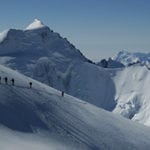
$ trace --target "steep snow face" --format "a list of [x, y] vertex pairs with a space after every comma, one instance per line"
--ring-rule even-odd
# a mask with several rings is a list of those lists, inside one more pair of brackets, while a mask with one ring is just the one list
[[149, 62], [150, 62], [150, 53], [131, 53], [126, 51], [122, 51], [118, 53], [117, 56], [116, 55], [113, 59], [122, 63], [125, 65], [131, 64], [139, 61], [140, 62], [144, 63]]
[[14, 29], [9, 29], [7, 32], [6, 36], [3, 39], [0, 44], [0, 55], [3, 56], [7, 56], [11, 55], [21, 52], [25, 51], [24, 50], [22, 45], [24, 42], [20, 39], [25, 39], [25, 35], [24, 35], [23, 31]]
[[127, 68], [114, 71], [112, 72], [115, 72], [114, 80], [116, 87], [116, 95], [115, 97], [117, 105], [116, 106], [113, 112], [118, 113], [126, 117], [135, 121], [137, 121], [146, 125], [150, 126], [150, 112], [149, 114], [150, 106], [150, 94], [149, 90], [150, 76], [150, 72], [145, 66], [133, 65], [135, 66], [127, 67]]
[[[114, 150], [124, 150], [128, 149], [145, 150], [149, 149], [150, 143], [150, 129], [144, 126], [135, 123], [131, 121], [103, 110], [84, 101], [77, 99], [66, 94], [62, 97], [60, 92], [52, 88], [20, 74], [7, 68], [0, 66], [0, 73], [2, 77], [7, 76], [9, 80], [14, 77], [15, 81], [15, 86], [12, 86], [10, 81], [6, 86], [3, 80], [0, 86], [0, 124], [4, 126], [14, 130], [14, 131], [4, 129], [0, 127], [0, 145], [4, 147], [2, 148], [8, 150], [10, 144], [13, 148], [18, 149], [20, 148], [36, 150], [47, 149], [48, 146], [51, 150], [60, 149], [58, 145], [66, 150], [68, 149], [91, 150], [107, 149]], [[32, 81], [34, 87], [29, 88], [28, 82]], [[17, 131], [24, 132], [24, 134], [16, 132]]]
[[35, 19], [31, 24], [26, 27], [26, 30], [32, 30], [42, 28], [46, 26], [40, 21], [41, 20]]

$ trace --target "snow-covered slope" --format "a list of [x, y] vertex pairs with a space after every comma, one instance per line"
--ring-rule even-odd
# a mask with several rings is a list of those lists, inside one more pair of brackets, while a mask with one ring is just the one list
[[116, 95], [115, 97], [117, 105], [116, 106], [114, 110], [115, 113], [118, 113], [126, 117], [144, 124], [150, 126], [150, 94], [149, 90], [150, 84], [150, 71], [144, 66], [137, 64], [123, 69], [111, 70], [111, 73], [114, 74], [114, 77], [113, 77], [116, 89]]
[[81, 52], [65, 38], [62, 38], [59, 34], [54, 32], [38, 20], [34, 20], [34, 22], [29, 25], [26, 30], [20, 30], [10, 29], [7, 33], [7, 35], [4, 39], [0, 44], [0, 63], [10, 67], [17, 70], [22, 73], [47, 84], [59, 90], [63, 90], [69, 94], [87, 101], [91, 103], [104, 108], [108, 110], [112, 110], [115, 104], [114, 101], [114, 86], [112, 81], [108, 73], [104, 69], [99, 67], [93, 63], [83, 56]]
[[[26, 149], [33, 150], [43, 150], [41, 149], [50, 150], [60, 149], [85, 150], [98, 150], [103, 149], [108, 150], [127, 150], [125, 149], [131, 150], [135, 149], [136, 150], [148, 150], [150, 146], [150, 129], [144, 126], [123, 118], [122, 117], [103, 110], [86, 102], [80, 100], [66, 94], [62, 98], [60, 92], [54, 89], [20, 74], [7, 68], [0, 66], [0, 75], [3, 77], [7, 76], [9, 79], [14, 78], [15, 80], [15, 86], [10, 85], [10, 81], [6, 86], [3, 80], [0, 86], [0, 124], [2, 125], [0, 128], [0, 147], [6, 150], [8, 150], [13, 147], [16, 150], [22, 150]], [[34, 88], [30, 89], [28, 84], [29, 80], [33, 82], [33, 87]]]
[[125, 65], [126, 65], [138, 62], [145, 63], [150, 63], [150, 53], [137, 53], [139, 52], [135, 53], [131, 53], [126, 51], [120, 51], [113, 59], [122, 63]]

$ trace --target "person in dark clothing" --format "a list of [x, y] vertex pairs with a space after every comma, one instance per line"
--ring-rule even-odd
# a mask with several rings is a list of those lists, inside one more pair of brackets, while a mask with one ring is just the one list
[[29, 82], [30, 88], [32, 88], [32, 82]]
[[5, 84], [8, 84], [8, 78], [6, 77], [3, 79], [5, 80]]
[[13, 78], [11, 79], [12, 85], [13, 86], [14, 86], [14, 82], [15, 82]]
[[64, 97], [64, 91], [62, 91], [61, 96]]

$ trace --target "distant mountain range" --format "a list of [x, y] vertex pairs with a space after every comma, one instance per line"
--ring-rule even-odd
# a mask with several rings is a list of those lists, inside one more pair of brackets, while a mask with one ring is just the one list
[[113, 56], [113, 60], [119, 61], [120, 62], [125, 65], [130, 65], [128, 64], [136, 63], [138, 62], [143, 63], [145, 64], [150, 63], [150, 53], [139, 53], [141, 52], [133, 53], [125, 51], [120, 51], [114, 58]]

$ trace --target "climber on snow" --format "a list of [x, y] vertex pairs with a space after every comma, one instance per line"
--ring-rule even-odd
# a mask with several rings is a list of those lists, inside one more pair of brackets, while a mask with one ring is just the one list
[[6, 77], [3, 79], [5, 80], [5, 84], [8, 84], [8, 78]]
[[32, 82], [29, 82], [30, 88], [32, 88]]
[[64, 97], [64, 91], [62, 91], [61, 94], [62, 97]]
[[12, 84], [13, 87], [14, 85], [14, 83], [15, 81], [13, 77], [11, 80]]

